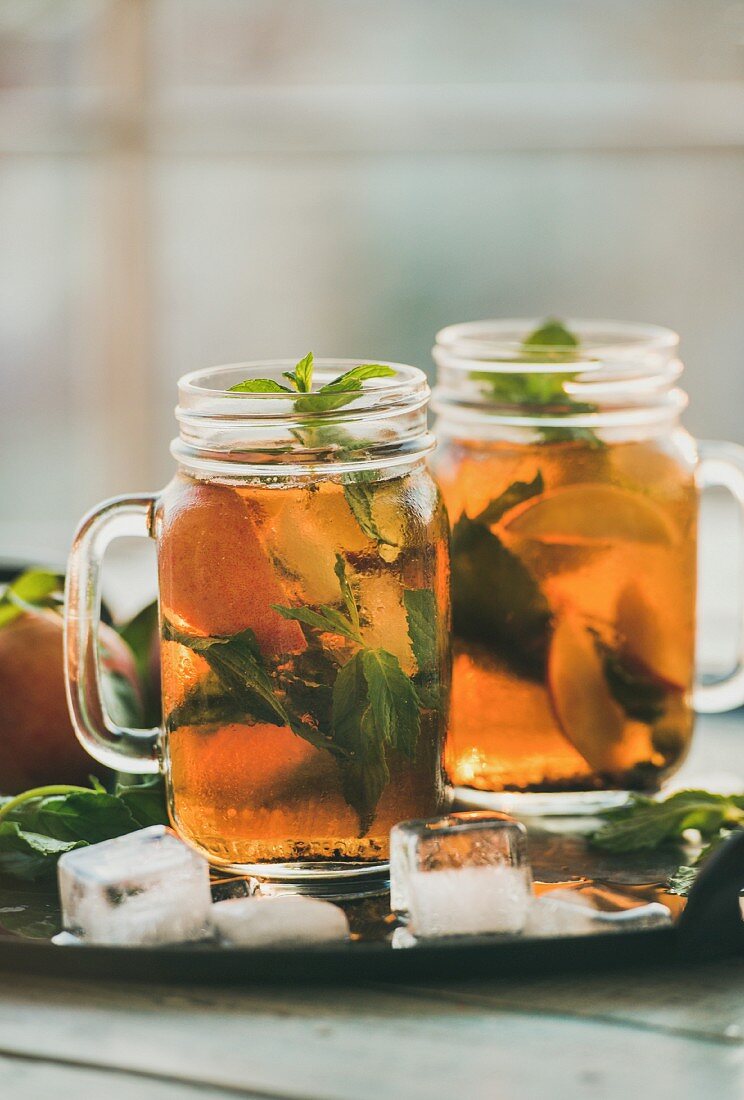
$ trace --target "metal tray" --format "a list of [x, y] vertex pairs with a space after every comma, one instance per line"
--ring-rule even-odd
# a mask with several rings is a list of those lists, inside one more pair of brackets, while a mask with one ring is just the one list
[[530, 829], [530, 850], [536, 884], [590, 883], [646, 898], [660, 898], [676, 909], [674, 925], [667, 928], [544, 938], [515, 936], [452, 938], [396, 950], [390, 942], [395, 923], [384, 897], [345, 904], [354, 937], [350, 943], [326, 948], [273, 950], [233, 949], [208, 944], [144, 948], [53, 945], [51, 938], [61, 926], [54, 884], [40, 888], [0, 879], [0, 971], [65, 977], [218, 984], [285, 983], [352, 983], [364, 981], [419, 981], [597, 969], [695, 962], [744, 953], [744, 935], [739, 898], [744, 882], [744, 831], [725, 843], [702, 871], [686, 903], [664, 894], [664, 884], [679, 861], [678, 852], [622, 857], [595, 851], [577, 833]]

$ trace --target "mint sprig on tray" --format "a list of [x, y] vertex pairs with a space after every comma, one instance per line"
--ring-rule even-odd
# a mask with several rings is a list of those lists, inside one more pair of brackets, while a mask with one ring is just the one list
[[159, 776], [140, 782], [118, 783], [111, 794], [95, 779], [91, 788], [69, 785], [52, 785], [30, 790], [18, 796], [0, 800], [0, 873], [31, 881], [43, 878], [54, 873], [58, 858], [67, 851], [117, 837], [154, 824], [168, 824], [168, 819], [163, 782]]
[[667, 845], [682, 845], [689, 830], [695, 830], [706, 843], [691, 864], [681, 865], [670, 881], [670, 892], [686, 895], [693, 883], [700, 865], [731, 833], [744, 825], [744, 794], [724, 795], [702, 790], [681, 790], [661, 800], [635, 794], [627, 805], [603, 812], [604, 824], [591, 836], [591, 843], [596, 847], [618, 854], [649, 850]]

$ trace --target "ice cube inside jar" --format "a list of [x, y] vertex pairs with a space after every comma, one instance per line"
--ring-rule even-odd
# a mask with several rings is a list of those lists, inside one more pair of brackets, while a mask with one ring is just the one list
[[65, 854], [59, 861], [58, 877], [64, 928], [87, 943], [115, 945], [146, 945], [185, 942], [204, 938], [210, 929], [211, 895], [208, 862], [184, 843], [167, 827], [158, 825]]
[[532, 896], [532, 882], [527, 850], [527, 835], [524, 826], [506, 814], [487, 811], [453, 813], [440, 818], [400, 823], [391, 830], [391, 905], [410, 933], [420, 938], [517, 933], [523, 929]]

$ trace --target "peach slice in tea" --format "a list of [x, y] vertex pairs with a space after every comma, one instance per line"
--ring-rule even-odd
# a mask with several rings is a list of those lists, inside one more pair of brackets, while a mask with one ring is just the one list
[[622, 648], [632, 660], [644, 668], [650, 678], [656, 679], [660, 685], [670, 690], [684, 691], [690, 677], [691, 655], [682, 632], [674, 627], [673, 623], [665, 623], [665, 616], [657, 610], [644, 592], [640, 583], [632, 580], [623, 588], [618, 597], [615, 624]]
[[204, 635], [223, 636], [236, 634], [248, 628], [252, 629], [263, 653], [268, 656], [301, 651], [306, 644], [299, 624], [282, 618], [271, 605], [285, 603], [285, 594], [272, 564], [260, 540], [255, 523], [240, 496], [227, 486], [193, 483], [183, 484], [176, 508], [166, 516], [161, 540], [160, 569], [162, 599], [166, 615], [181, 621], [188, 629]]
[[555, 714], [566, 737], [597, 772], [619, 772], [627, 763], [623, 735], [626, 723], [624, 712], [611, 695], [595, 636], [580, 620], [568, 615], [557, 620], [548, 656], [548, 690]]
[[511, 512], [506, 518], [504, 526], [509, 533], [522, 538], [554, 543], [572, 544], [613, 543], [623, 540], [646, 543], [670, 544], [675, 538], [674, 528], [662, 510], [644, 496], [612, 485], [586, 484], [565, 486], [531, 499]]

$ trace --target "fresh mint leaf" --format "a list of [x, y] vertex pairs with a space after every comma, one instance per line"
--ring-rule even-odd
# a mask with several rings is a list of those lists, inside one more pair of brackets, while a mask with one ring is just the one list
[[[163, 619], [163, 638], [183, 645], [202, 655], [208, 663], [233, 703], [242, 707], [242, 721], [265, 722], [279, 726], [288, 726], [293, 732], [318, 748], [335, 751], [324, 734], [285, 706], [264, 663], [253, 631], [249, 629], [228, 637], [205, 637], [188, 635], [176, 629], [170, 621]], [[189, 715], [180, 708], [175, 716], [181, 725], [194, 724], [188, 721]], [[173, 728], [174, 714], [169, 715], [169, 728]]]
[[339, 392], [344, 392], [361, 389], [364, 381], [374, 378], [394, 377], [396, 372], [393, 368], [382, 364], [367, 363], [357, 365], [337, 378], [321, 387], [319, 392], [329, 394]]
[[561, 373], [541, 371], [524, 372], [490, 371], [474, 370], [470, 374], [471, 379], [485, 383], [493, 400], [499, 404], [508, 405], [542, 406], [549, 405], [565, 405], [568, 399], [563, 387], [565, 382], [571, 380], [575, 373]]
[[340, 612], [326, 605], [321, 605], [316, 609], [305, 607], [292, 608], [279, 605], [272, 605], [274, 610], [278, 612], [284, 619], [296, 621], [314, 628], [322, 632], [336, 634], [357, 642], [361, 641], [358, 629]]
[[[336, 672], [330, 702], [330, 742], [324, 746], [336, 755], [341, 771], [345, 797], [359, 815], [362, 833], [369, 827], [382, 790], [389, 780], [386, 748], [390, 746], [410, 758], [414, 758], [420, 730], [420, 700], [411, 679], [404, 672], [397, 657], [382, 649], [366, 647], [361, 634], [359, 611], [347, 576], [344, 558], [337, 554], [335, 569], [347, 616], [325, 605], [318, 608], [276, 608], [280, 613], [321, 631], [339, 634], [357, 643], [361, 648]], [[294, 708], [302, 707], [302, 699], [314, 703], [307, 685], [284, 678], [283, 683]], [[320, 674], [319, 680], [328, 682], [329, 670], [327, 666]], [[300, 679], [306, 679], [308, 669], [300, 671]], [[327, 697], [320, 694], [321, 706]]]
[[132, 832], [139, 827], [124, 801], [115, 796], [92, 790], [86, 793], [81, 792], [44, 798], [35, 811], [35, 828], [44, 835], [64, 842], [77, 841], [93, 844]]
[[551, 317], [544, 321], [523, 340], [523, 346], [529, 347], [546, 348], [560, 347], [565, 348], [575, 348], [579, 346], [579, 340], [574, 334], [570, 332], [560, 320]]
[[677, 870], [670, 878], [668, 886], [670, 893], [677, 895], [687, 897], [693, 885], [698, 873], [699, 867], [688, 865], [682, 865]]
[[[606, 445], [591, 428], [579, 427], [544, 426], [539, 429], [543, 443], [584, 443], [589, 449], [603, 450]], [[584, 411], [596, 411], [594, 406], [585, 405], [573, 401], [573, 411], [577, 413]]]
[[[335, 571], [346, 613], [328, 605], [295, 608], [276, 606], [275, 611], [322, 634], [333, 633], [354, 642], [360, 649], [339, 669], [337, 656], [324, 650], [311, 632], [306, 652], [288, 657], [270, 671], [265, 665], [251, 630], [229, 638], [208, 638], [185, 635], [166, 619], [163, 624], [163, 638], [185, 645], [204, 656], [217, 680], [217, 686], [197, 697], [189, 697], [167, 719], [168, 728], [219, 716], [232, 699], [254, 717], [264, 708], [269, 714], [261, 719], [290, 727], [297, 735], [332, 754], [340, 767], [345, 798], [359, 815], [362, 833], [369, 829], [381, 791], [390, 779], [385, 749], [392, 748], [413, 760], [420, 731], [421, 699], [396, 657], [384, 650], [366, 647], [360, 629], [360, 615], [342, 556], [336, 555]], [[427, 612], [423, 603], [415, 607], [419, 617]], [[210, 694], [214, 696], [207, 711], [205, 705]], [[229, 700], [215, 698], [221, 690]]]
[[591, 837], [592, 845], [617, 853], [652, 849], [666, 843], [682, 840], [684, 832], [689, 829], [696, 829], [705, 837], [713, 837], [723, 827], [732, 828], [744, 822], [744, 796], [727, 796], [701, 790], [678, 791], [660, 802], [643, 796], [635, 796], [630, 804], [607, 812], [603, 815], [606, 823]]
[[154, 640], [157, 636], [158, 624], [158, 604], [155, 600], [147, 605], [125, 624], [118, 628], [118, 632], [132, 651], [141, 681], [146, 680], [149, 672], [149, 664]]
[[131, 783], [118, 782], [114, 794], [126, 807], [136, 824], [137, 828], [144, 828], [159, 824], [169, 825], [164, 783], [160, 775], [144, 777], [138, 781], [133, 778]]
[[146, 606], [125, 624], [118, 628], [118, 633], [129, 646], [134, 656], [140, 688], [142, 693], [142, 724], [147, 727], [159, 726], [161, 719], [161, 703], [159, 685], [152, 672], [152, 657], [159, 640], [158, 635], [158, 604], [156, 600]]
[[23, 830], [18, 822], [5, 820], [0, 825], [0, 872], [16, 878], [32, 881], [54, 873], [57, 861], [63, 853], [85, 846], [83, 841], [64, 841], [31, 831]]
[[123, 727], [136, 728], [143, 728], [145, 720], [141, 697], [131, 680], [115, 669], [101, 667], [101, 682], [103, 701], [107, 712], [115, 724]]
[[531, 482], [515, 481], [496, 498], [490, 502], [475, 518], [475, 522], [490, 526], [498, 522], [508, 512], [518, 505], [544, 492], [544, 480], [539, 470]]
[[298, 399], [295, 404], [295, 411], [302, 413], [319, 413], [335, 411], [349, 403], [363, 390], [363, 381], [378, 377], [390, 377], [395, 375], [395, 371], [388, 366], [370, 363], [358, 365], [332, 381], [322, 386], [319, 390]]
[[696, 856], [690, 865], [681, 865], [669, 880], [669, 891], [674, 894], [687, 897], [703, 864], [707, 859], [736, 829], [723, 829], [709, 841]]
[[693, 886], [694, 882], [698, 876], [699, 867], [689, 867], [683, 866], [678, 868], [669, 880], [669, 893], [678, 894], [680, 898], [686, 898]]
[[212, 726], [246, 722], [246, 709], [241, 697], [237, 699], [223, 687], [218, 677], [211, 672], [204, 682], [197, 685], [189, 690], [184, 697], [165, 717], [165, 726], [170, 732], [184, 726]]
[[438, 675], [427, 673], [417, 672], [412, 681], [420, 706], [428, 710], [441, 711], [443, 707], [441, 685]]
[[151, 678], [151, 667], [152, 657], [159, 640], [158, 635], [159, 626], [158, 613], [158, 600], [153, 600], [128, 621], [117, 628], [117, 632], [129, 647], [133, 654], [140, 684], [145, 687]]
[[[565, 327], [561, 321], [555, 318], [549, 318], [523, 340], [523, 348], [528, 351], [532, 361], [539, 360], [552, 361], [573, 357], [580, 346], [580, 340]], [[552, 388], [552, 392], [537, 396], [537, 403], [548, 405], [552, 403], [568, 406], [570, 414], [596, 413], [596, 406], [573, 399], [565, 390], [565, 383], [576, 377], [575, 372], [557, 375], [547, 371], [544, 375], [536, 374], [536, 378], [543, 378], [545, 387]], [[543, 443], [582, 442], [592, 449], [602, 449], [605, 445], [591, 428], [567, 426], [547, 426], [539, 429]]]
[[337, 552], [334, 570], [335, 574], [338, 580], [343, 600], [346, 606], [349, 619], [355, 628], [358, 634], [360, 630], [360, 619], [357, 604], [346, 573], [346, 564], [342, 555]]
[[629, 717], [648, 724], [653, 724], [664, 714], [671, 690], [667, 685], [651, 678], [646, 670], [639, 667], [603, 642], [601, 638], [595, 635], [595, 644], [601, 657], [606, 681], [613, 697]]
[[382, 544], [390, 546], [397, 546], [397, 542], [389, 537], [380, 527], [373, 513], [373, 505], [375, 490], [373, 485], [361, 480], [344, 483], [344, 494], [348, 505], [361, 529], [367, 537]]
[[103, 790], [58, 786], [37, 789], [5, 801], [0, 810], [0, 872], [19, 878], [34, 880], [54, 873], [58, 857], [67, 851], [129, 833], [150, 824], [168, 822], [163, 782], [159, 776], [130, 786], [120, 785], [112, 795]]
[[314, 360], [313, 353], [309, 352], [305, 357], [298, 362], [292, 372], [284, 372], [283, 377], [287, 378], [292, 384], [296, 391], [303, 393], [307, 393], [311, 391], [314, 365], [313, 364]]
[[439, 668], [438, 622], [439, 618], [436, 596], [432, 589], [404, 589], [403, 600], [407, 618], [409, 636], [418, 670], [414, 678], [414, 685], [421, 704], [428, 709], [442, 710], [442, 695]]
[[[471, 379], [485, 383], [494, 401], [501, 404], [541, 408], [555, 406], [571, 414], [591, 413], [596, 411], [596, 406], [575, 400], [565, 391], [565, 384], [576, 377], [577, 371], [533, 370], [521, 372], [475, 370], [470, 373]], [[557, 318], [548, 318], [522, 340], [523, 360], [531, 364], [573, 362], [581, 341]], [[592, 448], [603, 448], [604, 444], [592, 429], [568, 425], [536, 427], [542, 443], [581, 442]]]
[[0, 591], [0, 627], [9, 623], [28, 610], [36, 610], [40, 608], [51, 608], [57, 610], [62, 606], [65, 579], [63, 575], [48, 570], [32, 569], [22, 573]]
[[281, 666], [276, 672], [277, 684], [292, 722], [292, 728], [301, 723], [317, 731], [317, 747], [325, 748], [336, 757], [343, 754], [332, 738], [332, 687], [339, 669], [338, 659], [334, 651], [324, 648], [317, 637], [306, 634], [307, 646], [301, 653], [293, 655], [291, 661]]
[[358, 752], [360, 741], [360, 725], [362, 715], [368, 704], [368, 689], [363, 667], [362, 653], [360, 650], [345, 664], [340, 669], [333, 685], [332, 719], [335, 742], [347, 749], [350, 756], [354, 757]]
[[373, 378], [395, 376], [394, 368], [381, 364], [360, 364], [312, 392], [314, 365], [314, 353], [310, 352], [297, 363], [292, 371], [283, 372], [283, 376], [291, 383], [292, 389], [270, 379], [247, 379], [231, 387], [229, 392], [250, 393], [297, 393], [294, 408], [297, 413], [321, 413], [335, 411], [350, 402], [362, 390], [364, 381]]
[[403, 600], [407, 618], [409, 635], [414, 655], [419, 671], [436, 669], [439, 659], [439, 652], [437, 626], [439, 619], [436, 596], [432, 589], [404, 589]]
[[362, 651], [362, 665], [368, 688], [370, 713], [376, 737], [384, 745], [390, 745], [409, 759], [414, 759], [420, 731], [420, 705], [414, 686], [403, 670], [397, 657], [382, 649], [370, 648]]
[[177, 642], [202, 655], [223, 684], [255, 720], [264, 721], [281, 726], [289, 724], [288, 715], [275, 694], [272, 682], [264, 665], [254, 632], [250, 628], [229, 637], [202, 637], [190, 635], [178, 630], [168, 619], [163, 620], [163, 639]]
[[379, 736], [372, 717], [367, 679], [364, 670], [363, 652], [360, 651], [340, 669], [333, 688], [332, 717], [334, 742], [344, 750], [345, 757], [340, 766], [344, 797], [359, 816], [360, 835], [364, 835], [370, 828], [379, 799], [390, 778], [384, 743]]
[[292, 394], [293, 390], [280, 384], [273, 380], [267, 379], [247, 379], [229, 388], [227, 392], [244, 393], [267, 393]]
[[337, 553], [334, 569], [335, 574], [339, 582], [342, 597], [347, 611], [346, 615], [327, 605], [321, 605], [316, 608], [306, 607], [292, 608], [274, 604], [272, 608], [286, 619], [294, 620], [326, 633], [336, 634], [362, 645], [363, 641], [361, 634], [359, 614], [355, 599], [346, 575], [346, 568], [343, 556]]
[[544, 677], [551, 620], [550, 608], [533, 575], [517, 556], [511, 553], [487, 527], [463, 514], [454, 526], [452, 534], [452, 591], [454, 632], [459, 637], [485, 645], [519, 673], [538, 680]]

